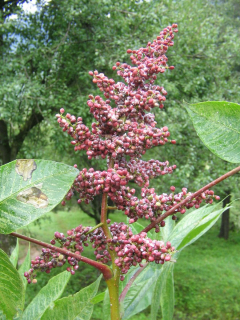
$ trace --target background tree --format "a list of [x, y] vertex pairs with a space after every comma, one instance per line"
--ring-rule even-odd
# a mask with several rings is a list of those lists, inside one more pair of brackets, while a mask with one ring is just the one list
[[[75, 1], [61, 2], [53, 0], [47, 3], [38, 1], [36, 13], [25, 13], [19, 6], [23, 1], [5, 2], [2, 11], [2, 15], [5, 20], [2, 35], [2, 49], [0, 72], [1, 76], [0, 83], [0, 160], [2, 165], [18, 157], [27, 158], [47, 157], [55, 160], [63, 158], [67, 163], [72, 163], [73, 150], [69, 151], [68, 142], [62, 142], [61, 136], [56, 129], [54, 115], [63, 106], [67, 105], [70, 112], [74, 112], [79, 109], [86, 122], [89, 114], [86, 105], [86, 95], [92, 88], [89, 79], [88, 70], [97, 68], [110, 74], [113, 61], [124, 58], [117, 53], [126, 51], [123, 50], [132, 37], [136, 39], [135, 44], [143, 42], [144, 38], [151, 37], [159, 21], [154, 12], [155, 3], [149, 4], [144, 2], [139, 4], [131, 1], [105, 1], [103, 5], [102, 1]], [[11, 13], [17, 13], [16, 19], [10, 19]], [[110, 51], [116, 54], [109, 58]], [[11, 246], [6, 242], [5, 250]], [[145, 12], [150, 9], [149, 14], [145, 16]]]
[[[176, 71], [165, 75], [164, 85], [169, 93], [165, 109], [157, 119], [163, 124], [167, 116], [169, 120], [169, 126], [171, 134], [177, 141], [177, 148], [161, 148], [159, 156], [172, 161], [176, 161], [181, 170], [178, 174], [179, 181], [175, 181], [175, 174], [172, 178], [175, 185], [181, 185], [182, 181], [191, 189], [196, 189], [199, 184], [212, 180], [218, 175], [233, 167], [209, 152], [195, 134], [187, 113], [184, 112], [184, 104], [210, 100], [223, 100], [239, 102], [239, 48], [239, 22], [238, 15], [234, 13], [232, 2], [222, 2], [196, 1], [192, 3], [186, 0], [177, 2], [171, 1], [165, 1], [161, 9], [162, 15], [162, 23], [166, 23], [170, 20], [178, 21], [179, 27], [179, 35], [176, 39], [172, 54], [169, 58], [171, 62], [175, 67]], [[224, 187], [216, 188], [216, 192], [223, 198], [230, 193], [240, 193], [236, 177], [227, 182]], [[227, 238], [227, 233], [221, 233], [222, 237]], [[230, 224], [224, 218], [223, 223]]]
[[[54, 0], [50, 2], [38, 1], [36, 13], [25, 13], [16, 6], [18, 14], [17, 19], [7, 19], [3, 28], [4, 47], [0, 69], [2, 76], [0, 90], [1, 103], [0, 110], [0, 157], [3, 164], [18, 157], [27, 158], [45, 158], [64, 161], [70, 164], [78, 163], [85, 161], [84, 157], [73, 152], [56, 128], [54, 115], [61, 107], [68, 106], [68, 110], [73, 113], [77, 110], [87, 123], [89, 114], [86, 102], [89, 91], [95, 91], [89, 80], [88, 71], [97, 69], [101, 72], [112, 74], [111, 68], [116, 60], [127, 61], [128, 57], [124, 53], [133, 39], [136, 48], [145, 43], [147, 38], [157, 34], [161, 26], [178, 21], [180, 34], [169, 57], [177, 72], [167, 73], [161, 79], [169, 94], [166, 105], [157, 120], [162, 124], [168, 117], [172, 136], [178, 141], [177, 148], [169, 148], [158, 150], [158, 159], [178, 159], [177, 164], [181, 169], [178, 175], [178, 180], [173, 176], [173, 183], [179, 186], [183, 184], [194, 190], [199, 184], [213, 179], [231, 166], [211, 155], [199, 140], [193, 130], [187, 114], [179, 106], [184, 107], [184, 103], [212, 100], [224, 100], [239, 101], [239, 25], [238, 16], [233, 8], [238, 5], [234, 0], [223, 2], [202, 1], [198, 0], [193, 3], [189, 0], [173, 1], [154, 1], [137, 3], [130, 1], [76, 1], [72, 0], [67, 3]], [[232, 192], [236, 183], [234, 179], [225, 189]], [[217, 191], [222, 197], [227, 193], [223, 190]], [[33, 143], [38, 148], [32, 148]]]

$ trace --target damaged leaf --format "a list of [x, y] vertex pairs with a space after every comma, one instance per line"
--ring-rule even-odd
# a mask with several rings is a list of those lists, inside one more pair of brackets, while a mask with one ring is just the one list
[[7, 234], [27, 225], [53, 209], [57, 204], [61, 202], [64, 197], [71, 187], [72, 184], [79, 171], [75, 168], [64, 164], [46, 160], [27, 160], [27, 162], [20, 160], [16, 160], [0, 167], [0, 179], [1, 183], [0, 194], [0, 233]]
[[26, 181], [29, 179], [31, 179], [33, 171], [36, 170], [37, 166], [35, 161], [33, 160], [35, 159], [18, 159], [17, 161], [16, 159], [16, 164], [15, 168], [17, 173], [21, 176], [22, 176], [24, 181]]
[[35, 186], [25, 190], [21, 192], [17, 195], [17, 200], [25, 203], [30, 204], [36, 207], [37, 208], [46, 208], [48, 205], [48, 198], [40, 189], [42, 188], [42, 184], [38, 184], [40, 185], [35, 185]]

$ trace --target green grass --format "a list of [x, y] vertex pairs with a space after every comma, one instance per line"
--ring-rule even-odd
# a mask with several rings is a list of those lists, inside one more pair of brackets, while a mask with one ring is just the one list
[[240, 258], [239, 254], [240, 240], [240, 233], [230, 233], [230, 239], [226, 241], [217, 237], [218, 234], [219, 224], [213, 228], [195, 243], [184, 250], [175, 266], [176, 300], [176, 319], [217, 319], [228, 320], [238, 319], [240, 315], [240, 298], [239, 294], [240, 282]]
[[[240, 233], [230, 233], [230, 237], [228, 241], [218, 238], [219, 223], [195, 243], [186, 248], [181, 254], [175, 266], [174, 274], [175, 284], [175, 310], [174, 319], [177, 320], [232, 320], [240, 318], [240, 297], [239, 293], [240, 283], [240, 257], [239, 253], [240, 243]], [[94, 221], [86, 215], [80, 212], [74, 211], [58, 211], [58, 213], [53, 213], [49, 214], [50, 219], [42, 220], [40, 226], [32, 224], [24, 230], [25, 234], [30, 231], [31, 235], [44, 241], [48, 242], [52, 239], [54, 231], [65, 232], [78, 224], [89, 225], [94, 225]], [[64, 296], [71, 294], [86, 286], [96, 279], [98, 273], [91, 267], [85, 264], [80, 263], [79, 271], [72, 277], [64, 293]], [[35, 295], [47, 282], [50, 277], [62, 270], [54, 270], [50, 275], [39, 273], [37, 286], [31, 285], [27, 287], [26, 298], [26, 302], [29, 303]], [[95, 306], [94, 312], [92, 320], [103, 320], [101, 304]], [[145, 320], [149, 319], [150, 308], [141, 313], [131, 318], [131, 320]], [[126, 218], [121, 214], [109, 216], [114, 221], [120, 221]], [[85, 254], [93, 258], [92, 248], [86, 248]], [[99, 290], [104, 291], [106, 287], [103, 280]], [[161, 319], [160, 312], [158, 319]]]

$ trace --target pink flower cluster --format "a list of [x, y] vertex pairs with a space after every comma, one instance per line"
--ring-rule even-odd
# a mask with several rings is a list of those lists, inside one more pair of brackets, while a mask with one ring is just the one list
[[[152, 222], [156, 220], [163, 212], [163, 211], [167, 211], [191, 194], [187, 192], [187, 188], [183, 188], [181, 193], [174, 194], [175, 187], [172, 186], [171, 188], [172, 193], [168, 194], [157, 195], [154, 188], [146, 189], [148, 188], [142, 188], [141, 195], [143, 199], [138, 199], [135, 195], [134, 197], [135, 190], [128, 187], [122, 187], [121, 190], [114, 193], [108, 192], [109, 196], [116, 205], [119, 210], [124, 210], [126, 215], [130, 218], [129, 221], [130, 224], [136, 222], [139, 218], [143, 218], [148, 219]], [[187, 202], [185, 205], [178, 208], [175, 213], [179, 212], [183, 215], [187, 209], [194, 207], [197, 209], [203, 201], [206, 203], [212, 203], [213, 199], [220, 200], [219, 196], [215, 196], [213, 190], [207, 190], [199, 196]], [[159, 232], [159, 227], [160, 226], [156, 225], [155, 232]], [[165, 226], [165, 222], [163, 220], [160, 225], [163, 227]], [[176, 218], [174, 215], [173, 217], [174, 221]]]
[[[143, 217], [154, 222], [163, 212], [168, 210], [191, 194], [184, 187], [179, 194], [174, 194], [174, 189], [172, 193], [168, 194], [157, 195], [154, 189], [149, 188], [149, 180], [158, 176], [172, 173], [176, 165], [169, 166], [168, 161], [162, 162], [156, 160], [144, 161], [140, 159], [146, 150], [154, 146], [163, 145], [169, 141], [170, 133], [168, 127], [156, 128], [155, 115], [149, 112], [155, 107], [163, 108], [163, 103], [166, 99], [167, 91], [162, 87], [154, 84], [157, 73], [163, 73], [167, 69], [175, 69], [167, 64], [168, 60], [165, 54], [173, 44], [174, 32], [178, 32], [177, 25], [173, 24], [163, 30], [155, 40], [144, 48], [137, 50], [128, 49], [127, 51], [134, 66], [117, 62], [113, 69], [124, 79], [125, 83], [115, 81], [96, 71], [88, 73], [93, 77], [93, 81], [104, 94], [106, 100], [99, 96], [89, 95], [88, 106], [96, 121], [92, 125], [92, 130], [85, 126], [81, 117], [77, 118], [67, 113], [65, 117], [63, 108], [57, 116], [60, 125], [73, 139], [71, 143], [75, 146], [75, 150], [85, 150], [90, 160], [94, 157], [110, 158], [114, 160], [113, 168], [100, 172], [93, 169], [84, 169], [80, 172], [66, 198], [68, 201], [76, 191], [79, 196], [79, 202], [84, 201], [88, 204], [96, 194], [107, 193], [119, 210], [123, 210], [132, 223]], [[194, 206], [198, 208], [202, 200], [210, 204], [214, 196], [213, 191], [207, 191], [204, 196], [200, 196], [190, 201], [186, 205], [179, 208], [176, 212], [184, 213], [186, 209]], [[143, 188], [141, 194], [142, 198], [138, 199], [135, 195], [135, 189], [130, 189], [127, 185], [131, 180]], [[114, 100], [115, 107], [111, 107], [111, 100]], [[176, 140], [170, 140], [174, 145]], [[159, 226], [156, 226], [156, 231], [159, 231]], [[160, 226], [164, 226], [163, 220]], [[131, 157], [128, 161], [126, 156]]]
[[[67, 231], [67, 237], [63, 233], [55, 232], [54, 237], [51, 241], [52, 246], [59, 242], [61, 248], [66, 249], [77, 254], [81, 254], [84, 250], [84, 246], [88, 246], [90, 242], [95, 250], [94, 252], [96, 260], [105, 264], [111, 261], [111, 257], [109, 251], [115, 251], [118, 257], [115, 261], [116, 265], [120, 268], [121, 275], [121, 280], [123, 280], [124, 276], [130, 268], [132, 266], [142, 265], [143, 260], [149, 262], [153, 262], [162, 264], [166, 261], [170, 261], [175, 249], [168, 241], [165, 246], [164, 241], [151, 240], [144, 231], [138, 235], [134, 235], [129, 227], [123, 223], [115, 223], [109, 226], [112, 237], [111, 239], [107, 239], [102, 229], [98, 228], [94, 230], [90, 227], [84, 227], [81, 225], [71, 230]], [[43, 272], [50, 273], [52, 268], [61, 267], [67, 262], [70, 266], [66, 269], [73, 275], [78, 268], [78, 260], [72, 257], [54, 252], [53, 250], [43, 248], [41, 256], [31, 261], [31, 269], [24, 274], [28, 281], [28, 283], [35, 282], [36, 274], [38, 270]]]
[[128, 162], [123, 158], [115, 161], [114, 168], [110, 168], [106, 171], [95, 171], [92, 167], [88, 170], [85, 168], [80, 171], [71, 189], [66, 196], [66, 200], [71, 200], [75, 190], [79, 196], [78, 202], [84, 201], [87, 203], [92, 200], [95, 195], [103, 193], [115, 194], [117, 191], [124, 190], [122, 187], [126, 186], [131, 179], [133, 181], [140, 186], [148, 186], [150, 179], [160, 175], [171, 174], [176, 167], [177, 166], [169, 166], [168, 161], [162, 162], [155, 160], [144, 161], [142, 160], [133, 159]]
[[[131, 55], [132, 62], [136, 67], [131, 66], [125, 63], [121, 64], [117, 62], [113, 69], [117, 69], [117, 73], [125, 80], [126, 84], [121, 82], [115, 83], [114, 79], [109, 79], [103, 74], [96, 71], [88, 73], [93, 77], [93, 81], [104, 94], [107, 100], [105, 100], [99, 96], [89, 95], [88, 105], [90, 110], [97, 122], [92, 124], [92, 131], [83, 124], [81, 116], [77, 118], [69, 113], [64, 116], [62, 115], [66, 111], [62, 108], [57, 116], [60, 126], [73, 138], [72, 143], [75, 147], [75, 150], [86, 150], [89, 159], [99, 156], [105, 158], [108, 154], [115, 159], [120, 155], [128, 155], [132, 158], [140, 157], [148, 149], [154, 146], [163, 145], [168, 142], [170, 134], [167, 127], [160, 128], [156, 128], [155, 116], [148, 112], [155, 107], [163, 108], [163, 103], [166, 99], [167, 91], [162, 87], [154, 84], [157, 73], [162, 73], [167, 69], [173, 69], [173, 67], [168, 67], [166, 53], [169, 46], [173, 45], [174, 32], [177, 32], [177, 25], [175, 24], [164, 29], [153, 43], [148, 43], [146, 48], [141, 48], [138, 50], [127, 50]], [[111, 108], [111, 100], [115, 102], [115, 107]], [[170, 142], [175, 143], [175, 139]]]
[[[89, 159], [90, 159], [100, 156], [105, 159], [107, 155], [111, 155], [115, 160], [118, 156], [127, 155], [131, 157], [131, 158], [140, 157], [149, 149], [155, 146], [162, 145], [169, 141], [170, 132], [168, 131], [168, 127], [164, 127], [160, 129], [156, 128], [155, 127], [154, 115], [150, 114], [144, 114], [140, 122], [135, 121], [126, 118], [124, 119], [120, 119], [115, 123], [118, 123], [116, 131], [112, 133], [108, 128], [108, 122], [101, 130], [99, 127], [99, 123], [92, 123], [92, 133], [87, 126], [83, 124], [81, 117], [76, 118], [67, 113], [65, 117], [60, 112], [64, 113], [64, 109], [61, 109], [59, 114], [56, 115], [60, 125], [73, 139], [71, 142], [74, 146], [75, 151], [82, 150], [86, 150]], [[176, 140], [170, 140], [174, 144]], [[110, 114], [108, 110], [105, 114]]]

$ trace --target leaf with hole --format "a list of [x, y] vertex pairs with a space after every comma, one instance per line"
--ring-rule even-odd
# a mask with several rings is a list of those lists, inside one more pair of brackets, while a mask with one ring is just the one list
[[79, 170], [64, 164], [45, 160], [36, 160], [30, 159], [30, 163], [25, 160], [16, 160], [0, 167], [0, 178], [1, 182], [0, 199], [0, 232], [5, 234], [10, 233], [22, 227], [27, 225], [53, 209], [63, 198], [70, 188]]

